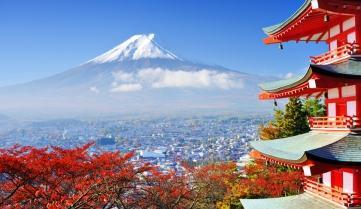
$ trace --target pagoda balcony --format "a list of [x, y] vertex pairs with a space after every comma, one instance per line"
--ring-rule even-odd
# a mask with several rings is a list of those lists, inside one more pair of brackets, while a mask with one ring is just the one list
[[327, 52], [323, 54], [316, 56], [311, 56], [311, 63], [320, 65], [324, 65], [339, 62], [347, 59], [351, 57], [351, 55], [361, 54], [361, 45], [354, 43], [356, 44], [346, 44], [335, 49]]
[[354, 207], [361, 206], [361, 197], [359, 194], [353, 193], [347, 193], [342, 191], [342, 188], [334, 188], [326, 186], [324, 184], [305, 178], [303, 182], [304, 188], [305, 191], [334, 202], [343, 206], [348, 207]]
[[311, 117], [308, 119], [310, 128], [312, 130], [326, 130], [345, 131], [361, 131], [361, 118], [357, 117], [343, 116], [337, 116], [335, 117]]

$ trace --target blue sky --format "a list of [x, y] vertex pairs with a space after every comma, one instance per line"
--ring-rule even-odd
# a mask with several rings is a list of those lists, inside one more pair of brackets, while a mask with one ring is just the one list
[[156, 42], [180, 57], [204, 63], [221, 65], [231, 69], [249, 73], [265, 75], [282, 76], [290, 72], [300, 74], [309, 62], [308, 55], [316, 55], [326, 50], [326, 44], [303, 44], [285, 43], [285, 50], [279, 50], [277, 45], [267, 46], [262, 43], [263, 33], [261, 28], [284, 20], [302, 4], [304, 0], [267, 0], [255, 1], [233, 0], [60, 0], [0, 0], [0, 86], [24, 82], [51, 75], [64, 71], [80, 64], [110, 49], [135, 34], [146, 33], [156, 33]]

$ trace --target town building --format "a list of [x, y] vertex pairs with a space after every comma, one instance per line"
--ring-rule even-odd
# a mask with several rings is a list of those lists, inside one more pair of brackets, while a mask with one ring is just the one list
[[325, 54], [310, 57], [310, 64], [307, 71], [303, 75], [289, 79], [268, 83], [261, 85], [262, 91], [258, 97], [262, 100], [272, 100], [295, 97], [306, 97], [323, 98], [327, 109], [325, 117], [317, 117], [309, 118], [310, 132], [292, 137], [267, 141], [257, 141], [250, 143], [257, 155], [269, 162], [280, 164], [303, 170], [304, 176], [304, 193], [296, 196], [266, 199], [250, 200], [241, 200], [245, 209], [270, 208], [274, 209], [283, 208], [357, 208], [361, 207], [361, 70], [361, 0], [307, 0], [290, 18], [279, 24], [263, 29], [267, 36], [264, 40], [264, 44], [279, 44], [282, 50], [283, 43], [292, 41], [299, 42], [326, 42], [329, 49]]

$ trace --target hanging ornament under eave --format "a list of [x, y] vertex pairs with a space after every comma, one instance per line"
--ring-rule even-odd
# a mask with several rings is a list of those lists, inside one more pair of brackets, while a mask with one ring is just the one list
[[278, 105], [276, 99], [274, 99], [274, 107], [277, 107]]
[[284, 47], [282, 43], [279, 44], [279, 49], [282, 50], [284, 49]]
[[330, 18], [328, 14], [326, 13], [324, 16], [324, 22], [329, 22], [330, 20]]

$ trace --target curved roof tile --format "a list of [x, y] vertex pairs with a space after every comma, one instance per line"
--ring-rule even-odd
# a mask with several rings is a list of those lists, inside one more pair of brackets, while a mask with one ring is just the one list
[[299, 163], [306, 161], [307, 158], [305, 154], [307, 151], [314, 150], [324, 147], [328, 145], [336, 142], [340, 140], [348, 135], [347, 133], [332, 133], [314, 132], [312, 131], [307, 133], [291, 137], [273, 140], [263, 141], [254, 141], [250, 143], [253, 148], [258, 151], [265, 155], [285, 161]]

